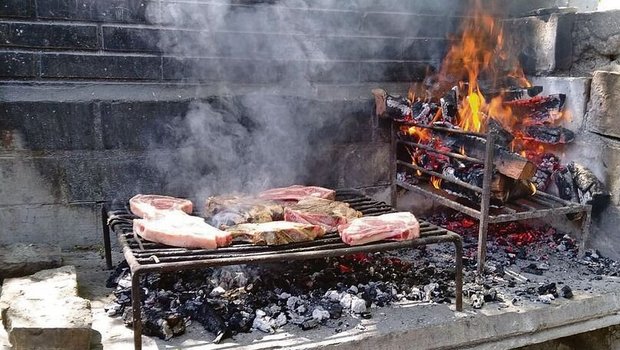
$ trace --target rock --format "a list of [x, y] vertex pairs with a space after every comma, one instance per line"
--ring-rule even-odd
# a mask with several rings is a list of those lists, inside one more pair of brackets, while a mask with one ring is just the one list
[[345, 293], [342, 297], [339, 302], [341, 306], [345, 309], [350, 309], [353, 298], [352, 300], [352, 295]]
[[357, 297], [353, 297], [351, 303], [351, 312], [360, 314], [366, 311], [367, 309], [365, 300], [361, 299]]
[[90, 343], [92, 318], [89, 301], [77, 296], [77, 283], [75, 266], [64, 266], [56, 269], [44, 270], [26, 277], [5, 279], [2, 288], [2, 294], [0, 298], [0, 311], [3, 316], [3, 323], [7, 331], [10, 341], [15, 349], [90, 349]]
[[287, 322], [287, 318], [285, 314], [283, 313], [281, 313], [276, 317], [275, 322], [275, 323], [277, 327], [281, 327], [285, 325]]
[[0, 246], [0, 280], [5, 278], [26, 276], [42, 270], [60, 267], [62, 262], [61, 255], [61, 250], [59, 246], [44, 244], [36, 244], [17, 243], [13, 244]]
[[548, 294], [544, 295], [540, 295], [538, 298], [539, 301], [545, 304], [551, 304], [552, 301], [556, 299], [555, 298], [552, 294]]
[[618, 123], [618, 116], [617, 112], [620, 108], [620, 97], [618, 97], [617, 92], [620, 88], [620, 73], [597, 71], [594, 74], [591, 85], [590, 100], [589, 108], [587, 117], [588, 123], [586, 124], [589, 131], [616, 138], [620, 138], [620, 127]]

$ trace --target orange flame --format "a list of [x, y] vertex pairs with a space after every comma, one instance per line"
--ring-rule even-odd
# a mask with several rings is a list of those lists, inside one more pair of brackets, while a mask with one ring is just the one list
[[430, 131], [430, 130], [413, 126], [408, 128], [407, 131], [408, 134], [417, 138], [419, 143], [426, 144], [428, 144], [432, 139], [432, 135]]
[[509, 129], [515, 124], [511, 109], [503, 105], [503, 96], [498, 96], [488, 103], [482, 94], [479, 79], [494, 85], [500, 77], [510, 76], [522, 87], [528, 87], [532, 85], [527, 80], [520, 65], [511, 53], [506, 48], [503, 29], [498, 20], [489, 14], [485, 12], [480, 0], [473, 0], [474, 4], [462, 27], [462, 34], [457, 38], [446, 56], [439, 73], [439, 81], [445, 81], [464, 80], [468, 83], [460, 86], [466, 96], [461, 102], [458, 109], [459, 115], [459, 127], [468, 131], [480, 132], [484, 127], [487, 116], [492, 116]]
[[434, 188], [438, 189], [442, 189], [441, 188], [442, 179], [438, 177], [432, 176], [431, 178], [431, 182]]

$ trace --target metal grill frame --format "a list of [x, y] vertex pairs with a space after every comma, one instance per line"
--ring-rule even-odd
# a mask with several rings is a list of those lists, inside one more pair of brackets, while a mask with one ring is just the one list
[[[111, 210], [104, 204], [102, 208], [102, 231], [105, 249], [106, 267], [112, 269], [111, 245], [110, 236], [112, 231], [116, 235], [124, 256], [130, 268], [134, 340], [134, 348], [138, 350], [142, 348], [142, 333], [140, 289], [140, 280], [142, 276], [151, 273], [171, 272], [241, 264], [252, 264], [333, 257], [357, 253], [368, 253], [416, 247], [439, 243], [453, 243], [455, 248], [456, 311], [462, 311], [463, 265], [463, 243], [460, 235], [424, 221], [420, 221], [420, 238], [414, 240], [394, 242], [390, 241], [381, 241], [359, 246], [349, 246], [343, 243], [337, 233], [313, 241], [296, 243], [280, 246], [257, 246], [249, 244], [238, 244], [212, 250], [171, 247], [142, 240], [133, 232], [131, 222], [135, 217], [127, 209]], [[337, 190], [337, 199], [350, 204], [352, 208], [362, 211], [366, 215], [377, 215], [395, 211], [387, 203], [375, 201], [355, 190]]]
[[[391, 189], [391, 203], [393, 207], [397, 207], [398, 201], [398, 188], [416, 192], [434, 200], [443, 205], [479, 220], [479, 228], [477, 254], [477, 274], [483, 274], [486, 260], [488, 224], [543, 218], [552, 215], [557, 215], [582, 213], [581, 226], [582, 234], [580, 248], [582, 255], [585, 250], [585, 243], [589, 237], [591, 220], [592, 205], [584, 205], [564, 200], [540, 191], [533, 196], [512, 202], [497, 210], [491, 210], [490, 204], [492, 175], [494, 168], [493, 161], [497, 134], [492, 130], [484, 134], [463, 131], [459, 129], [452, 129], [412, 123], [400, 123], [394, 120], [390, 125], [391, 142], [390, 167]], [[445, 155], [449, 157], [484, 165], [483, 182], [482, 188], [453, 179], [415, 165], [398, 160], [397, 154], [399, 145], [418, 147], [427, 151]], [[439, 151], [418, 143], [402, 140], [398, 135], [397, 130], [400, 125], [407, 126], [415, 126], [448, 133], [456, 133], [486, 138], [485, 156], [484, 160], [469, 157], [454, 153]], [[402, 168], [419, 171], [428, 175], [436, 176], [460, 186], [481, 194], [481, 202], [478, 209], [459, 203], [449, 197], [445, 191], [435, 189], [428, 184], [413, 184], [397, 179], [397, 172]]]

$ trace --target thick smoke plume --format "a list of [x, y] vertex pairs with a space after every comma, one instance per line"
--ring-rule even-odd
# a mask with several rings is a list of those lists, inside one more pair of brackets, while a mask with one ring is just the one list
[[[219, 0], [210, 2], [158, 3], [151, 6], [160, 6], [162, 25], [177, 30], [160, 35], [159, 47], [165, 56], [182, 58], [185, 69], [198, 79], [206, 91], [218, 91], [219, 98], [210, 98], [211, 92], [202, 92], [203, 98], [192, 102], [186, 117], [170, 126], [181, 140], [179, 149], [167, 158], [153, 152], [153, 164], [166, 176], [167, 192], [201, 197], [225, 192], [251, 192], [273, 186], [281, 186], [300, 183], [335, 186], [333, 182], [312, 176], [319, 171], [309, 159], [317, 159], [313, 153], [325, 148], [331, 141], [321, 133], [330, 119], [341, 117], [338, 110], [313, 113], [312, 101], [301, 97], [311, 96], [318, 88], [313, 76], [339, 73], [339, 63], [354, 60], [370, 60], [385, 48], [387, 41], [395, 42], [395, 27], [389, 28], [390, 33], [383, 33], [380, 27], [369, 33], [355, 34], [361, 28], [364, 16], [349, 21], [346, 16], [357, 3], [338, 0], [229, 1]], [[252, 91], [252, 87], [244, 86], [242, 93], [231, 83], [199, 78], [229, 76], [233, 74], [257, 74], [265, 82]], [[401, 7], [388, 0], [368, 2], [374, 10], [401, 12]], [[404, 38], [416, 37], [423, 23], [403, 22]], [[346, 38], [358, 35], [376, 38], [363, 47], [346, 44]], [[443, 6], [439, 9], [436, 1], [417, 1], [417, 7], [441, 10], [446, 19], [450, 15]], [[297, 15], [309, 7], [331, 10], [301, 17]], [[339, 37], [344, 40], [342, 45], [324, 45], [325, 37]], [[268, 67], [274, 60], [282, 63], [283, 69], [272, 72]], [[269, 41], [257, 33], [273, 34]], [[158, 140], [153, 140], [153, 148], [158, 148]], [[233, 61], [237, 63], [237, 69], [230, 67]], [[447, 11], [457, 11], [456, 6]], [[443, 24], [433, 23], [435, 28]], [[448, 1], [455, 4], [462, 1]]]

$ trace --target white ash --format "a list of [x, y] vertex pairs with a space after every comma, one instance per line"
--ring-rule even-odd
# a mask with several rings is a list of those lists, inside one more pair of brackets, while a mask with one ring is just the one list
[[219, 286], [215, 288], [214, 288], [209, 295], [213, 297], [215, 297], [223, 295], [226, 291], [225, 289], [220, 286]]
[[546, 295], [541, 295], [538, 297], [538, 301], [545, 304], [551, 304], [552, 301], [556, 299], [555, 298], [553, 294], [544, 294]]
[[322, 308], [323, 307], [317, 307], [313, 310], [312, 315], [312, 317], [320, 322], [322, 321], [330, 318], [330, 313]]
[[366, 312], [367, 310], [366, 303], [364, 300], [357, 297], [353, 297], [352, 299], [351, 306], [351, 311], [354, 313], [360, 314]]

